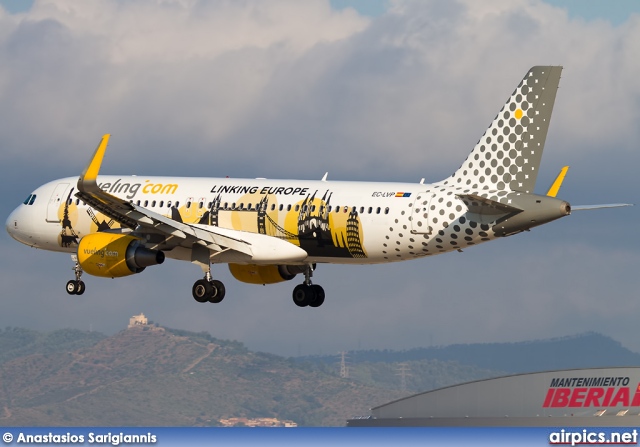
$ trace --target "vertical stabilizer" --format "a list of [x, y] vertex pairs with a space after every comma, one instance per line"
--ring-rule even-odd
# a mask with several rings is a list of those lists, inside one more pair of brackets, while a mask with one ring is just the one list
[[535, 66], [530, 69], [493, 121], [463, 164], [453, 175], [446, 180], [445, 184], [476, 190], [511, 190], [532, 193], [534, 189], [561, 74], [562, 66]]

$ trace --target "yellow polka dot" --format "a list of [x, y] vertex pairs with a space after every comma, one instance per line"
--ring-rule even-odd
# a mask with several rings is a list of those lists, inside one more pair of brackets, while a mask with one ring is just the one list
[[515, 118], [519, 120], [520, 119], [521, 119], [523, 115], [523, 111], [519, 108], [515, 111]]

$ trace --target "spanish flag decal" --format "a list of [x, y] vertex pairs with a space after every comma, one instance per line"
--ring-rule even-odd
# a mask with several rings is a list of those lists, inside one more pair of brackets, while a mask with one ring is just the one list
[[396, 197], [410, 197], [411, 195], [411, 193], [401, 192], [397, 192], [395, 196]]

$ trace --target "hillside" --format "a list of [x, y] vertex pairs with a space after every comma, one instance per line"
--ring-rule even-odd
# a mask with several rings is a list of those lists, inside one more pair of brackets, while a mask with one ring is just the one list
[[473, 344], [413, 349], [404, 351], [353, 351], [347, 355], [348, 378], [340, 378], [338, 356], [318, 356], [289, 359], [266, 353], [252, 352], [239, 342], [217, 339], [206, 333], [195, 333], [148, 325], [129, 329], [109, 337], [101, 334], [68, 329], [45, 333], [16, 328], [0, 331], [0, 426], [33, 425], [88, 425], [170, 426], [217, 425], [222, 418], [276, 418], [307, 426], [343, 426], [348, 418], [369, 413], [370, 408], [404, 396], [453, 384], [514, 373], [570, 368], [634, 365], [640, 364], [640, 357], [610, 338], [594, 333], [562, 338], [518, 343]]
[[0, 329], [0, 364], [15, 358], [32, 354], [36, 354], [64, 352], [75, 350], [94, 345], [107, 336], [96, 332], [88, 332], [75, 329], [64, 329], [46, 333], [36, 331], [22, 328], [15, 328], [9, 327], [4, 330]]
[[309, 426], [332, 425], [343, 426], [347, 418], [368, 412], [369, 408], [400, 397], [404, 393], [372, 387], [322, 372], [317, 368], [270, 354], [249, 352], [241, 343], [216, 339], [205, 333], [198, 334], [149, 326], [127, 329], [87, 347], [66, 351], [38, 352], [10, 359], [0, 365], [0, 409], [0, 425], [10, 426], [27, 425], [149, 425], [218, 425], [218, 419], [232, 417], [273, 417]]
[[[640, 355], [625, 348], [618, 342], [601, 334], [591, 332], [574, 336], [514, 343], [459, 344], [447, 346], [420, 348], [402, 351], [380, 350], [353, 351], [349, 353], [349, 362], [353, 371], [361, 369], [365, 364], [369, 369], [376, 365], [384, 365], [404, 363], [413, 364], [433, 364], [444, 363], [450, 367], [454, 364], [465, 365], [478, 369], [470, 375], [488, 375], [534, 372], [563, 369], [640, 365]], [[298, 360], [323, 365], [336, 364], [336, 356], [308, 356]], [[429, 388], [422, 383], [423, 390]]]

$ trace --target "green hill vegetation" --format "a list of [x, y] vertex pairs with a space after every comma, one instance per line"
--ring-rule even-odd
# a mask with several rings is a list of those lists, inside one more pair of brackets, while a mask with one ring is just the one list
[[[546, 371], [551, 370], [566, 369], [640, 365], [640, 354], [631, 351], [609, 337], [592, 332], [572, 336], [512, 343], [493, 343], [459, 344], [397, 351], [387, 350], [370, 350], [354, 351], [349, 353], [349, 361], [354, 369], [365, 364], [389, 364], [440, 361], [451, 367], [454, 364], [475, 366], [479, 370], [475, 372], [470, 371], [470, 376], [488, 373], [492, 375]], [[303, 361], [326, 365], [337, 362], [336, 356], [310, 356], [299, 358]]]
[[197, 333], [148, 325], [129, 329], [109, 337], [98, 333], [67, 329], [45, 333], [17, 328], [0, 329], [0, 426], [27, 426], [204, 426], [217, 425], [222, 418], [274, 418], [293, 421], [301, 426], [343, 426], [348, 418], [369, 414], [369, 408], [412, 394], [459, 383], [518, 372], [584, 367], [638, 365], [640, 357], [608, 337], [592, 333], [571, 337], [520, 343], [471, 344], [396, 351], [353, 351], [347, 357], [348, 377], [341, 378], [339, 356], [288, 358], [249, 350], [241, 342], [217, 339], [205, 332]]
[[[369, 408], [403, 396], [399, 391], [379, 388], [329, 374], [310, 364], [300, 364], [292, 360], [270, 354], [251, 352], [239, 342], [216, 339], [205, 333], [193, 333], [150, 326], [127, 329], [111, 337], [98, 337], [89, 333], [75, 333], [74, 341], [68, 341], [67, 332], [34, 335], [28, 331], [21, 335], [14, 329], [0, 333], [0, 346], [13, 346], [13, 354], [0, 364], [0, 425], [11, 426], [28, 425], [72, 425], [76, 426], [107, 425], [146, 426], [169, 425], [177, 426], [217, 425], [220, 418], [239, 417], [255, 418], [273, 417], [307, 426], [343, 426], [347, 418], [368, 413]], [[52, 340], [62, 340], [70, 349], [57, 348], [51, 351], [40, 348], [52, 345]], [[21, 337], [27, 344], [23, 347], [27, 355], [19, 355]], [[76, 344], [85, 345], [75, 350]], [[50, 337], [50, 341], [37, 340]]]

